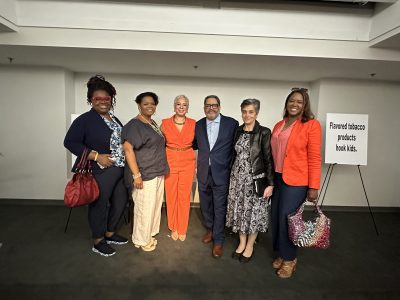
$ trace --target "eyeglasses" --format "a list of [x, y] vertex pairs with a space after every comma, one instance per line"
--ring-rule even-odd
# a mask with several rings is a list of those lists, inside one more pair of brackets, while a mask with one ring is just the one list
[[205, 104], [204, 107], [206, 109], [211, 109], [209, 108], [216, 109], [219, 107], [219, 104]]
[[107, 96], [103, 97], [94, 97], [93, 96], [92, 101], [100, 102], [98, 101], [110, 101], [111, 99], [111, 97], [110, 96]]
[[292, 93], [294, 91], [302, 91], [307, 93], [308, 91], [308, 89], [306, 88], [298, 87], [295, 87], [291, 88]]

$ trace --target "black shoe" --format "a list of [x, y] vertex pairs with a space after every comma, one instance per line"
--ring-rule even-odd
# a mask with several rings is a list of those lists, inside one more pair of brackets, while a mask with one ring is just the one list
[[129, 240], [117, 234], [114, 234], [110, 237], [105, 237], [105, 242], [106, 240], [107, 244], [113, 244], [120, 245], [127, 244]]
[[93, 245], [92, 250], [94, 252], [106, 257], [114, 255], [116, 252], [112, 247], [108, 245], [106, 241], [103, 239], [97, 244]]
[[243, 256], [243, 254], [240, 255], [239, 260], [240, 263], [248, 263], [251, 259], [253, 256], [253, 252], [252, 255], [249, 257]]
[[244, 251], [244, 250], [240, 253], [236, 252], [236, 251], [235, 249], [232, 253], [232, 258], [235, 259], [239, 259]]

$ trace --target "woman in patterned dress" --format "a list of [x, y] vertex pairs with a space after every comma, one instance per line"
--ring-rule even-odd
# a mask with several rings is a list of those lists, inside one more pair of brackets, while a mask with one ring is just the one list
[[239, 232], [239, 244], [232, 254], [232, 258], [237, 259], [244, 263], [249, 261], [253, 254], [254, 243], [259, 232], [267, 232], [269, 218], [268, 213], [268, 199], [272, 195], [273, 187], [273, 164], [270, 146], [271, 130], [260, 125], [257, 119], [260, 107], [260, 101], [256, 99], [247, 99], [242, 102], [241, 106], [242, 118], [244, 123], [237, 130], [235, 135], [233, 164], [231, 172], [230, 184], [227, 207], [226, 226], [231, 227], [233, 232]]

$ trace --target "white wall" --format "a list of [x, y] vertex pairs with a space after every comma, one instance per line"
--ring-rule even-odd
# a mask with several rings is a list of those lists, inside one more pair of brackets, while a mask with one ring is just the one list
[[[261, 102], [261, 107], [259, 118], [260, 123], [271, 128], [282, 115], [285, 98], [290, 91], [291, 87], [308, 87], [308, 83], [300, 82], [266, 81], [200, 78], [149, 76], [120, 75], [112, 74], [104, 74], [107, 80], [111, 82], [115, 87], [117, 91], [117, 103], [115, 111], [116, 115], [120, 118], [123, 123], [127, 122], [138, 113], [137, 106], [134, 100], [139, 93], [147, 91], [154, 91], [160, 98], [160, 102], [157, 108], [155, 119], [158, 123], [163, 118], [170, 117], [173, 113], [173, 101], [175, 97], [180, 94], [185, 94], [190, 100], [189, 116], [197, 120], [204, 117], [203, 105], [204, 97], [210, 94], [215, 94], [219, 96], [221, 100], [221, 113], [227, 115], [231, 116], [241, 122], [240, 108], [240, 104], [243, 99], [250, 98], [258, 98]], [[91, 74], [80, 73], [75, 76], [76, 98], [76, 113], [81, 113], [87, 111], [89, 107], [86, 103], [86, 83]]]
[[2, 115], [0, 119], [0, 166], [0, 198], [49, 199], [62, 199], [66, 180], [66, 155], [62, 144], [66, 126], [65, 99], [65, 71], [58, 69], [36, 68], [22, 68], [0, 67], [0, 73], [1, 107]]
[[[115, 113], [120, 120], [125, 123], [138, 114], [137, 106], [134, 100], [137, 95], [142, 92], [149, 91], [155, 92], [159, 97], [159, 104], [154, 119], [159, 123], [163, 118], [167, 118], [173, 115], [173, 101], [175, 97], [180, 94], [185, 94], [190, 100], [189, 116], [197, 120], [204, 118], [203, 103], [205, 96], [212, 94], [217, 95], [221, 100], [221, 113], [233, 117], [242, 123], [240, 111], [240, 103], [247, 98], [258, 98], [261, 102], [261, 107], [258, 119], [261, 124], [272, 128], [282, 115], [284, 102], [287, 95], [292, 87], [308, 87], [308, 83], [300, 82], [267, 81], [199, 78], [152, 76], [138, 76], [128, 75], [104, 74], [107, 80], [111, 82], [115, 87], [117, 91], [117, 102]], [[76, 92], [76, 113], [82, 113], [90, 109], [86, 102], [86, 92], [85, 83], [92, 74], [81, 74], [76, 74], [75, 82]], [[195, 192], [193, 202], [199, 202], [198, 195]]]
[[[260, 122], [270, 128], [281, 118], [284, 100], [291, 87], [298, 86], [310, 88], [313, 109], [324, 128], [326, 113], [360, 113], [369, 115], [369, 135], [368, 166], [361, 167], [369, 198], [372, 206], [400, 207], [400, 199], [398, 195], [398, 187], [400, 175], [400, 163], [398, 159], [400, 146], [397, 131], [400, 126], [400, 120], [397, 115], [400, 110], [400, 86], [396, 83], [331, 79], [324, 79], [312, 83], [273, 81], [259, 81], [201, 78], [188, 78], [132, 75], [104, 74], [109, 81], [113, 83], [117, 90], [116, 115], [125, 123], [137, 114], [137, 107], [133, 100], [138, 93], [146, 91], [155, 91], [160, 97], [160, 103], [157, 110], [156, 120], [171, 116], [173, 99], [178, 94], [186, 94], [190, 99], [190, 116], [196, 119], [204, 117], [202, 106], [204, 95], [215, 94], [220, 96], [222, 103], [222, 113], [240, 120], [240, 112], [239, 105], [244, 98], [253, 97], [261, 100]], [[35, 68], [16, 68], [8, 67], [0, 69], [1, 106], [4, 113], [0, 121], [0, 153], [0, 198], [51, 199], [62, 199], [70, 163], [66, 159], [69, 155], [62, 145], [71, 112], [81, 113], [90, 109], [86, 102], [86, 83], [91, 74], [82, 73], [76, 74], [57, 69]], [[366, 206], [357, 167], [338, 165], [334, 171], [325, 201], [326, 205], [353, 206]], [[325, 165], [323, 175], [327, 172]]]
[[309, 91], [311, 107], [312, 110], [315, 115], [318, 116], [318, 110], [320, 91], [321, 82], [320, 80], [316, 80], [316, 81], [311, 82], [310, 87], [310, 91]]
[[[110, 74], [105, 77], [116, 86], [118, 94], [116, 113], [124, 123], [137, 114], [137, 109], [133, 99], [139, 93], [145, 91], [155, 91], [160, 97], [160, 103], [157, 110], [156, 121], [171, 115], [173, 98], [180, 93], [186, 94], [190, 99], [190, 116], [196, 119], [203, 117], [202, 102], [206, 94], [216, 94], [220, 96], [222, 101], [222, 113], [234, 117], [240, 121], [240, 112], [239, 105], [244, 98], [253, 97], [260, 99], [262, 103], [259, 118], [261, 123], [271, 128], [281, 117], [284, 100], [291, 87], [297, 86], [310, 88], [312, 107], [325, 130], [325, 120], [327, 112], [344, 113], [356, 113], [369, 114], [370, 129], [369, 134], [368, 167], [361, 167], [368, 195], [372, 206], [399, 207], [400, 203], [396, 187], [400, 177], [400, 164], [397, 159], [400, 147], [400, 143], [396, 136], [396, 131], [400, 126], [400, 120], [395, 116], [400, 108], [398, 97], [400, 87], [394, 83], [332, 79], [325, 79], [310, 83], [273, 81], [255, 81], [191, 78], [139, 76], [130, 76]], [[356, 167], [339, 165], [335, 168], [325, 200], [325, 204], [329, 205], [350, 206], [365, 206], [366, 204], [360, 179]], [[91, 74], [76, 74], [76, 106], [78, 114], [88, 109], [85, 100], [85, 93], [84, 84]], [[322, 179], [328, 167], [324, 164]], [[385, 125], [390, 119], [390, 126]]]
[[[400, 85], [395, 83], [332, 79], [328, 80], [321, 80], [318, 110], [318, 117], [325, 130], [326, 113], [344, 113], [369, 114], [368, 151], [368, 165], [360, 167], [371, 206], [400, 207], [399, 187], [400, 179], [400, 141], [398, 131], [400, 127], [400, 119], [398, 115], [400, 108]], [[357, 166], [337, 165], [334, 170], [324, 203], [328, 205], [367, 206]], [[325, 165], [323, 176], [327, 169]]]
[[[70, 116], [75, 113], [75, 88], [74, 73], [67, 71], [65, 71], [65, 77], [64, 81], [65, 87], [65, 127], [67, 130], [70, 126], [71, 122], [71, 118]], [[68, 153], [65, 154], [67, 161], [67, 166], [72, 166], [72, 156]], [[66, 173], [68, 177], [71, 177], [71, 173], [69, 168], [67, 168]]]

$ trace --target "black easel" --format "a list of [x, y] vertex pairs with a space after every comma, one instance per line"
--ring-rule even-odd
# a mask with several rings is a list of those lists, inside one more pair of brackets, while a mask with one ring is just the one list
[[[323, 192], [322, 200], [320, 206], [321, 208], [323, 205], [323, 203], [326, 193], [333, 171], [334, 167], [338, 163], [332, 163], [334, 164], [329, 164], [329, 166], [322, 185], [320, 195], [319, 193], [317, 201], [319, 202], [319, 198]], [[373, 222], [374, 226], [377, 236], [379, 236], [378, 230], [375, 221], [372, 210], [371, 209], [368, 197], [366, 191], [361, 172], [360, 167], [360, 165], [357, 165], [361, 181], [366, 199], [371, 217]], [[328, 178], [328, 181], [325, 180]], [[326, 182], [326, 186], [325, 186], [325, 182]], [[324, 186], [325, 188], [325, 190], [324, 191]]]
[[72, 210], [72, 206], [69, 211], [68, 217], [67, 220], [64, 231], [64, 233], [66, 233], [69, 223], [69, 221], [71, 216]]

